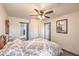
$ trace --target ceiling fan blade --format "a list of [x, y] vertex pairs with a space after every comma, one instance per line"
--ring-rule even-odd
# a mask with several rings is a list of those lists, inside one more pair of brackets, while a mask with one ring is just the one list
[[29, 15], [32, 16], [39, 16], [37, 15]]
[[48, 14], [53, 13], [53, 10], [49, 11], [44, 14]]
[[51, 18], [49, 16], [45, 16], [47, 18]]
[[38, 13], [40, 12], [36, 9], [33, 9]]

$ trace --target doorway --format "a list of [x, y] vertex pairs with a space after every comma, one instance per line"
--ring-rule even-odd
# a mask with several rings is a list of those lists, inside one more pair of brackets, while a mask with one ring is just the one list
[[46, 39], [50, 41], [51, 39], [51, 23], [44, 23], [44, 39]]
[[23, 40], [29, 40], [29, 23], [20, 22], [20, 38]]

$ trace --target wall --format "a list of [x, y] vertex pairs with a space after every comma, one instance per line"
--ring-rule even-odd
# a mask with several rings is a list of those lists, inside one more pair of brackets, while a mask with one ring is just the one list
[[[51, 37], [52, 41], [56, 42], [56, 43], [60, 44], [60, 46], [69, 51], [79, 55], [79, 12], [74, 12], [74, 13], [63, 15], [65, 16], [62, 16], [52, 19], [52, 24], [51, 31], [52, 29]], [[68, 34], [56, 33], [56, 22], [57, 20], [61, 20], [62, 19], [68, 19]]]
[[0, 35], [3, 34], [5, 34], [5, 20], [8, 19], [7, 15], [1, 3], [0, 6]]
[[30, 26], [30, 30], [29, 28], [30, 34], [30, 39], [38, 38], [40, 34], [40, 28], [41, 30], [40, 25], [40, 21], [36, 19], [31, 19]]

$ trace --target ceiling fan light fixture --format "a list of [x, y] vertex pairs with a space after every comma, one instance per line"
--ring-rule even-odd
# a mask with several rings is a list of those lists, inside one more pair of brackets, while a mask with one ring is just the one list
[[39, 15], [38, 18], [40, 19], [44, 19], [46, 17]]
[[43, 20], [45, 17], [46, 16], [42, 16]]

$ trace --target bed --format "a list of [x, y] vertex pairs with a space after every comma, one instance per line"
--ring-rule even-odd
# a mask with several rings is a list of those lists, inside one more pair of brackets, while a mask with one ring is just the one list
[[62, 49], [59, 45], [54, 42], [48, 41], [44, 39], [40, 38], [31, 40], [25, 41], [23, 41], [19, 39], [17, 39], [12, 42], [8, 42], [4, 47], [1, 51], [0, 49], [0, 56], [58, 56], [62, 54], [63, 53]]

